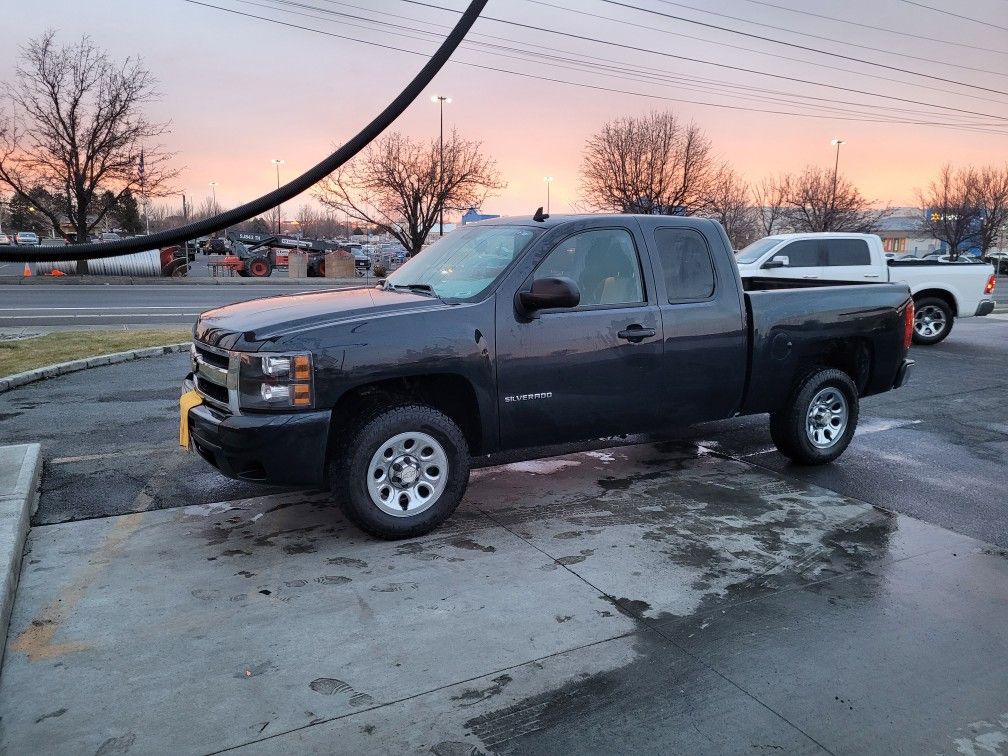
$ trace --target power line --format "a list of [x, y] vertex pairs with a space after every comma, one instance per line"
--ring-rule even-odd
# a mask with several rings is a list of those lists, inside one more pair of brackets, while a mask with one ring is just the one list
[[955, 13], [912, 0], [902, 0], [902, 2], [952, 17], [978, 24], [991, 28], [1008, 31], [1008, 27], [1002, 26], [980, 19], [975, 18], [961, 14]]
[[[669, 30], [621, 19], [567, 7], [543, 0], [524, 0], [529, 3], [575, 13], [581, 16], [585, 16], [623, 25], [687, 39], [695, 40], [756, 54], [831, 70], [865, 76], [884, 81], [910, 86], [921, 89], [964, 97], [980, 99], [986, 102], [1008, 105], [1008, 100], [993, 100], [985, 95], [965, 93], [939, 87], [936, 87], [881, 75], [876, 73], [866, 73], [858, 70], [816, 61], [811, 61], [758, 49]], [[324, 0], [329, 3], [335, 0]]]
[[930, 42], [1004, 55], [1008, 55], [1008, 51], [984, 47], [961, 42], [946, 40], [939, 38], [920, 35], [888, 28], [883, 28], [846, 19], [817, 13], [805, 10], [793, 8], [761, 0], [743, 0], [748, 3], [782, 10], [788, 12], [822, 19], [892, 35], [900, 36]]
[[[794, 82], [887, 99], [887, 100], [936, 108], [1002, 121], [1006, 120], [1005, 116], [997, 115], [947, 106], [939, 106], [932, 103], [877, 93], [833, 84], [829, 84], [722, 63], [670, 53], [567, 32], [563, 32], [539, 26], [483, 15], [482, 19], [526, 29], [604, 45], [717, 67]], [[418, 0], [401, 0], [401, 2], [457, 13], [454, 9], [436, 5]], [[1008, 95], [1007, 91], [989, 90], [998, 94]], [[602, 0], [607, 3], [613, 0]]]
[[[892, 123], [889, 119], [839, 116], [753, 108], [645, 93], [539, 75], [466, 61], [454, 60], [456, 64], [472, 68], [508, 74], [540, 81], [563, 84], [593, 90], [639, 97], [739, 111], [812, 118], [829, 118], [833, 120], [874, 123]], [[426, 53], [319, 29], [216, 5], [198, 0], [182, 0], [185, 2], [241, 16], [322, 35], [413, 55], [426, 56]], [[1006, 135], [991, 125], [967, 125], [928, 121], [901, 121], [908, 125], [921, 125], [1000, 135]]]
[[[792, 42], [788, 42], [765, 36], [699, 21], [652, 9], [644, 8], [615, 0], [600, 0], [606, 3], [675, 20], [698, 25], [781, 45], [851, 61], [934, 80], [998, 94], [1008, 94], [1007, 92], [930, 74], [921, 73], [912, 70], [811, 47]], [[1006, 73], [973, 68], [956, 64], [955, 67], [1001, 76], [1008, 76]], [[944, 65], [951, 65], [932, 60], [928, 62]], [[915, 58], [921, 60], [929, 59]]]
[[[508, 38], [476, 33], [469, 35], [465, 47], [480, 46], [492, 50], [493, 54], [512, 59], [527, 60], [527, 56], [547, 59], [555, 66], [584, 73], [586, 65], [596, 69], [602, 69], [604, 75], [619, 79], [669, 86], [668, 79], [678, 80], [680, 88], [712, 94], [726, 94], [716, 88], [725, 87], [743, 92], [732, 96], [758, 100], [752, 93], [758, 92], [790, 98], [767, 97], [768, 100], [807, 107], [825, 108], [833, 105], [835, 111], [864, 115], [864, 111], [853, 111], [842, 108], [835, 108], [835, 104], [849, 105], [861, 108], [874, 108], [870, 103], [836, 99], [735, 84], [721, 80], [702, 77], [684, 77], [654, 68], [630, 68], [610, 59], [558, 50], [554, 47], [531, 45], [551, 52], [538, 53], [511, 46], [477, 41], [477, 37], [517, 44], [522, 44]], [[282, 5], [308, 9], [334, 16], [365, 22], [380, 26], [436, 37], [434, 32], [396, 23], [346, 13], [292, 0], [268, 0]], [[244, 4], [303, 16], [317, 20], [328, 21], [332, 19], [265, 5], [249, 0], [234, 0]], [[357, 9], [384, 16], [391, 14], [333, 0], [323, 0], [332, 5]], [[930, 114], [917, 110], [890, 106], [890, 110], [899, 111], [913, 115], [926, 116]], [[422, 23], [427, 21], [394, 14], [394, 18]], [[799, 101], [803, 99], [829, 103], [829, 105], [811, 105]], [[566, 56], [574, 54], [602, 64], [583, 61]], [[345, 21], [340, 22], [345, 26], [364, 28]], [[949, 114], [944, 117], [966, 118], [969, 116]]]

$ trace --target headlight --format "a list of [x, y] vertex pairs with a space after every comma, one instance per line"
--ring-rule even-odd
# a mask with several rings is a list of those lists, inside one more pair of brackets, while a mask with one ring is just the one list
[[307, 409], [314, 407], [312, 358], [310, 354], [269, 354], [243, 353], [240, 357], [239, 380], [239, 403], [242, 408], [253, 409], [282, 409], [286, 408]]

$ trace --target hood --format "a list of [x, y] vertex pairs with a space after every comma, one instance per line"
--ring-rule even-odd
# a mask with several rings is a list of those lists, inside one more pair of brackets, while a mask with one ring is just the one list
[[255, 350], [263, 346], [263, 342], [298, 331], [341, 322], [397, 313], [448, 307], [438, 299], [419, 294], [368, 287], [337, 291], [308, 292], [255, 299], [209, 310], [201, 314], [194, 329], [194, 336], [201, 341], [227, 349]]

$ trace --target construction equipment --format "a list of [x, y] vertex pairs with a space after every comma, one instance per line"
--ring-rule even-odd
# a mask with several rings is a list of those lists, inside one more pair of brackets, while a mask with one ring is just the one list
[[[305, 252], [308, 257], [307, 273], [309, 277], [325, 277], [325, 255], [329, 252], [345, 252], [351, 254], [348, 248], [333, 241], [301, 239], [289, 236], [260, 234], [241, 232], [229, 232], [226, 236], [236, 271], [243, 276], [266, 277], [270, 275], [274, 268], [287, 269], [289, 262], [289, 254], [293, 251]], [[354, 255], [356, 275], [365, 276], [370, 270], [371, 262], [367, 257]]]

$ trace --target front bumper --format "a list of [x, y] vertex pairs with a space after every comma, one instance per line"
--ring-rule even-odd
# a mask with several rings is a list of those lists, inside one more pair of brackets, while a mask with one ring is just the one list
[[912, 369], [915, 364], [915, 361], [911, 359], [904, 359], [898, 370], [893, 386], [893, 390], [899, 388], [909, 382]]
[[985, 300], [980, 302], [974, 316], [985, 316], [990, 314], [994, 311], [995, 304], [995, 300]]
[[[188, 410], [189, 431], [193, 447], [201, 457], [225, 475], [235, 479], [274, 485], [321, 486], [325, 480], [325, 464], [331, 412], [326, 410], [285, 413], [233, 414], [203, 404]], [[191, 390], [194, 386], [191, 374], [183, 383], [183, 390]]]

